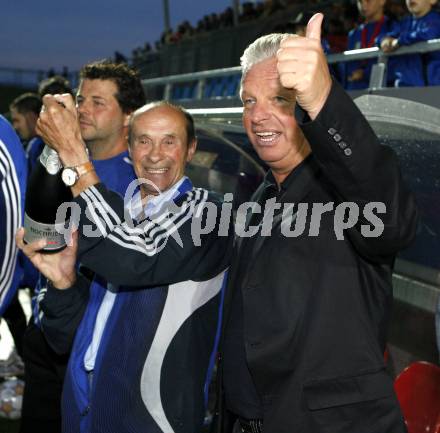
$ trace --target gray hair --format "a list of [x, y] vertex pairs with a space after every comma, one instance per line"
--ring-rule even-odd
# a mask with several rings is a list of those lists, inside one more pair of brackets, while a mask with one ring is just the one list
[[240, 85], [242, 85], [245, 76], [254, 65], [269, 58], [274, 57], [280, 47], [281, 42], [290, 35], [283, 33], [273, 33], [271, 34], [265, 35], [257, 39], [246, 48], [240, 60], [242, 71], [241, 81]]

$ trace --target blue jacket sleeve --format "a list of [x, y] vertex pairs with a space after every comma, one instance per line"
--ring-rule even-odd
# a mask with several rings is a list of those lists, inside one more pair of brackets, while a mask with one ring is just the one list
[[420, 25], [417, 26], [414, 30], [410, 29], [401, 32], [398, 38], [399, 45], [408, 45], [420, 42], [438, 38], [440, 37], [440, 15], [435, 13], [431, 13], [425, 17], [421, 19]]
[[27, 171], [27, 164], [23, 148], [15, 132], [6, 120], [0, 116], [0, 315], [4, 312], [15, 293], [21, 279], [22, 270], [17, 261], [18, 250], [15, 244], [15, 234], [18, 228], [22, 225], [24, 193]]

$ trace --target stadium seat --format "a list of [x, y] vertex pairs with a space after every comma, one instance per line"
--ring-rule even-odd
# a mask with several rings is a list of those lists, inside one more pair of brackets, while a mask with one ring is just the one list
[[213, 96], [213, 92], [216, 85], [219, 80], [218, 78], [209, 78], [211, 79], [207, 79], [205, 87], [203, 96], [205, 99], [209, 98]]
[[182, 87], [178, 85], [176, 85], [172, 87], [172, 91], [171, 98], [173, 100], [177, 100], [181, 99], [182, 89]]
[[241, 74], [236, 75], [228, 76], [228, 82], [226, 88], [225, 95], [230, 97], [237, 96], [239, 83], [241, 78]]
[[396, 393], [402, 409], [409, 433], [440, 433], [440, 367], [436, 365], [426, 362], [415, 362], [402, 371], [395, 381], [394, 385]]

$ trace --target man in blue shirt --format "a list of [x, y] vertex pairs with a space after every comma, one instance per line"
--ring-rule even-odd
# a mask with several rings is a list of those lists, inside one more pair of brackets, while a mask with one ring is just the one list
[[[135, 176], [127, 148], [128, 121], [132, 111], [145, 103], [145, 97], [139, 76], [127, 66], [104, 62], [99, 62], [84, 66], [79, 74], [81, 79], [76, 98], [78, 117], [81, 134], [87, 146], [97, 172], [106, 186], [124, 196], [127, 187]], [[59, 356], [48, 345], [40, 329], [40, 321], [43, 316], [38, 303], [45, 293], [44, 289], [37, 295], [33, 315], [25, 335], [24, 344], [25, 377], [26, 383], [23, 402], [21, 433], [40, 431], [47, 433], [59, 433], [61, 429], [61, 393], [68, 356]], [[41, 287], [45, 287], [45, 282], [42, 278]]]
[[[386, 53], [394, 51], [399, 47], [433, 39], [440, 38], [440, 14], [432, 10], [437, 0], [407, 0], [407, 6], [411, 15], [403, 19], [395, 29], [379, 40], [381, 49]], [[392, 68], [390, 79], [396, 87], [411, 86], [440, 85], [440, 52], [431, 52], [423, 55], [415, 54], [399, 56], [392, 58], [389, 63]]]

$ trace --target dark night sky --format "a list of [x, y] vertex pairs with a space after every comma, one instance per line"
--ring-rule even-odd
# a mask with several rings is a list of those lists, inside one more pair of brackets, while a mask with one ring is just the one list
[[[0, 39], [0, 67], [10, 67], [36, 69], [46, 69], [53, 67], [58, 71], [65, 65], [71, 70], [77, 70], [86, 62], [112, 56], [115, 49], [130, 57], [132, 49], [148, 41], [153, 42], [159, 38], [164, 25], [162, 0], [128, 0], [124, 2], [116, 0], [78, 0], [74, 1], [52, 0], [23, 0], [19, 1], [2, 0]], [[169, 0], [171, 24], [172, 28], [187, 19], [194, 24], [207, 13], [221, 12], [231, 4], [231, 0]]]

